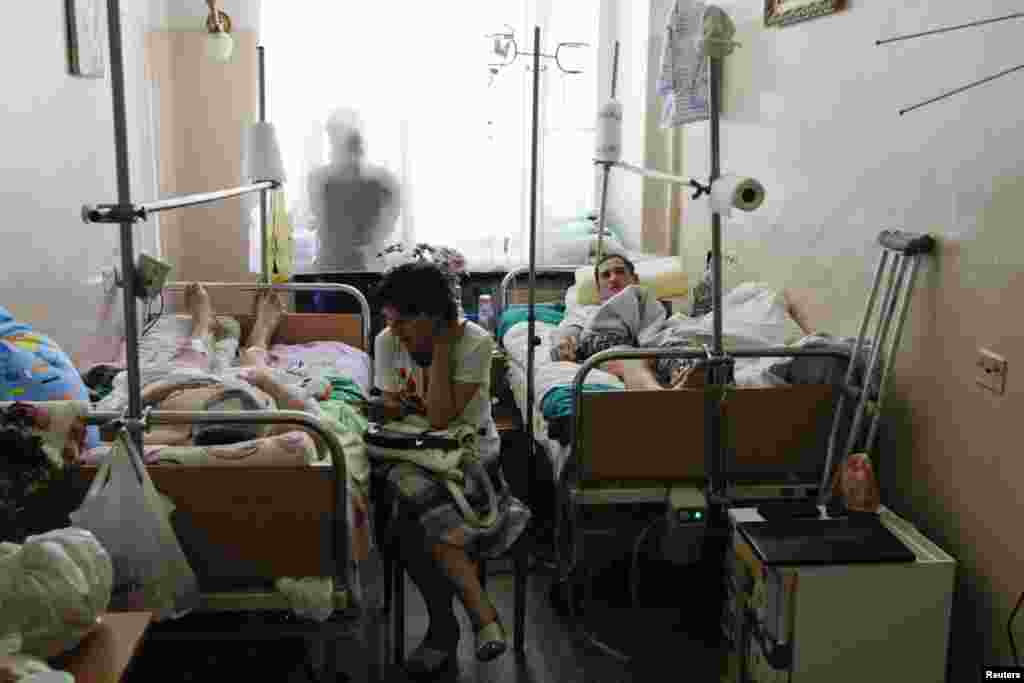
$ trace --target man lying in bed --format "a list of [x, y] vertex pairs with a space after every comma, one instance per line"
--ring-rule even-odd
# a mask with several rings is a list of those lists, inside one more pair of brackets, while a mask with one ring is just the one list
[[[594, 306], [578, 306], [575, 315], [566, 317], [556, 331], [552, 354], [555, 360], [581, 362], [601, 351], [621, 346], [653, 348], [701, 348], [696, 344], [697, 338], [690, 326], [673, 325], [666, 317], [664, 307], [642, 288], [634, 287], [640, 283], [630, 259], [609, 253], [595, 265], [595, 278], [601, 304]], [[657, 359], [625, 359], [602, 363], [602, 369], [620, 377], [628, 389], [651, 390], [702, 386], [705, 382], [704, 365], [690, 359], [661, 358]], [[784, 293], [786, 312], [806, 334], [810, 333], [802, 317], [797, 314]]]
[[[199, 283], [192, 283], [186, 289], [186, 305], [193, 319], [189, 340], [183, 340], [174, 356], [167, 362], [140, 368], [141, 395], [143, 406], [161, 410], [190, 411], [270, 410], [274, 409], [316, 412], [316, 402], [312, 392], [290, 373], [269, 367], [268, 348], [284, 310], [276, 294], [269, 290], [259, 291], [254, 302], [255, 319], [245, 346], [238, 351], [239, 367], [228, 367], [232, 359], [226, 357], [220, 339], [224, 334], [223, 323], [216, 318], [208, 293]], [[299, 428], [290, 424], [264, 425], [157, 425], [144, 434], [145, 443], [168, 445], [213, 445], [234, 443], [294, 431]], [[95, 407], [99, 410], [122, 410], [126, 399], [123, 374], [115, 380], [115, 390]]]

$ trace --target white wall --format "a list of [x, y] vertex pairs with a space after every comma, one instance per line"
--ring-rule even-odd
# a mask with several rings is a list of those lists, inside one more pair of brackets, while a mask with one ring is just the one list
[[[1024, 382], [1015, 370], [1024, 358], [1024, 327], [1017, 312], [1024, 295], [1024, 243], [1018, 201], [1024, 191], [1024, 127], [1020, 122], [1024, 75], [1014, 74], [901, 116], [898, 110], [1020, 63], [1021, 21], [1017, 20], [878, 47], [876, 39], [1019, 12], [1016, 0], [981, 0], [970, 4], [949, 2], [851, 3], [845, 12], [787, 27], [766, 29], [761, 18], [763, 0], [722, 1], [736, 23], [741, 47], [726, 61], [722, 133], [722, 169], [760, 178], [769, 196], [758, 212], [737, 215], [723, 227], [723, 242], [740, 260], [732, 281], [754, 277], [801, 292], [811, 317], [823, 330], [855, 335], [879, 251], [874, 241], [880, 229], [893, 228], [932, 233], [939, 239], [939, 251], [921, 272], [887, 410], [892, 435], [879, 458], [886, 502], [912, 519], [960, 561], [951, 681], [972, 680], [979, 664], [1010, 664], [1005, 622], [1022, 585], [1019, 555], [1020, 483], [1024, 478], [1016, 421], [1024, 408]], [[682, 241], [687, 269], [696, 276], [710, 241], [707, 202], [689, 201]], [[974, 384], [977, 347], [986, 346], [1007, 357], [1011, 368], [1005, 396], [992, 395]], [[707, 124], [686, 127], [686, 175], [706, 178], [708, 170]]]
[[[118, 263], [119, 227], [108, 225], [84, 225], [80, 219], [81, 204], [117, 201], [110, 79], [77, 78], [68, 74], [64, 3], [25, 3], [17, 21], [6, 22], [0, 30], [0, 63], [5, 64], [3, 84], [5, 106], [0, 111], [0, 205], [4, 210], [0, 256], [0, 300], [13, 314], [55, 337], [70, 353], [77, 353], [92, 329], [101, 291], [97, 285], [86, 285], [105, 266]], [[142, 30], [148, 21], [150, 6], [122, 2], [129, 140], [133, 199], [151, 196], [154, 186], [152, 132], [148, 124], [149, 103], [143, 83]], [[156, 244], [154, 224], [139, 224], [136, 233], [138, 249], [154, 249]]]

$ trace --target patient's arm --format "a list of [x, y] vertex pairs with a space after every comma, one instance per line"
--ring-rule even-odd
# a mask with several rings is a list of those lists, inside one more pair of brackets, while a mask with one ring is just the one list
[[269, 369], [260, 367], [251, 367], [240, 373], [239, 377], [269, 395], [274, 401], [279, 410], [293, 410], [302, 411], [306, 410], [306, 400], [292, 392], [290, 388], [276, 380]]

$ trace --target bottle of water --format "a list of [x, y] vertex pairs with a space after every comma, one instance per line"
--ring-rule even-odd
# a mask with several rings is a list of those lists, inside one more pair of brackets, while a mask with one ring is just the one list
[[478, 302], [478, 321], [481, 326], [488, 330], [493, 330], [494, 324], [494, 308], [492, 298], [490, 294], [480, 294]]

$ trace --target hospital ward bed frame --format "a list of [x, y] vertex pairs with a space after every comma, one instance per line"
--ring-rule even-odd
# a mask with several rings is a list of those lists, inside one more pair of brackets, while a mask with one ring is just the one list
[[[355, 577], [350, 573], [346, 468], [343, 450], [334, 433], [311, 413], [287, 410], [235, 412], [146, 410], [137, 421], [119, 413], [92, 411], [88, 424], [116, 426], [136, 468], [146, 466], [130, 433], [153, 425], [230, 423], [261, 424], [287, 423], [309, 429], [322, 439], [330, 454], [330, 462], [304, 467], [199, 467], [151, 465], [147, 468], [157, 490], [169, 498], [208, 544], [231, 561], [256, 569], [270, 584], [277, 577], [334, 576], [337, 586], [333, 599], [338, 612], [323, 624], [292, 618], [286, 598], [271, 587], [208, 591], [200, 582], [201, 602], [195, 613], [223, 618], [224, 629], [235, 628], [234, 616], [245, 613], [244, 631], [213, 629], [205, 624], [198, 630], [190, 626], [189, 617], [152, 626], [150, 638], [187, 640], [210, 639], [276, 638], [302, 635], [324, 643], [324, 680], [333, 681], [338, 669], [337, 642], [354, 639], [367, 645], [368, 680], [382, 680], [380, 668], [383, 650], [374, 606], [354, 604]], [[315, 341], [340, 341], [361, 349], [369, 346], [369, 304], [361, 292], [350, 285], [335, 283], [276, 284], [205, 282], [208, 289], [296, 291], [334, 291], [348, 293], [358, 300], [361, 314], [284, 314], [272, 343], [299, 344]], [[252, 327], [252, 316], [238, 315], [243, 335]], [[86, 485], [97, 468], [82, 467]], [[169, 283], [165, 290], [182, 291], [186, 283]]]
[[[331, 452], [331, 470], [313, 467], [293, 470], [278, 468], [272, 471], [254, 469], [242, 475], [243, 468], [203, 468], [203, 485], [189, 469], [153, 468], [154, 483], [169, 497], [197, 486], [212, 494], [232, 490], [228, 483], [237, 486], [240, 477], [246, 477], [245, 501], [261, 503], [264, 523], [295, 528], [311, 520], [319, 520], [326, 514], [333, 540], [328, 546], [330, 561], [326, 566], [336, 571], [339, 557], [346, 568], [334, 578], [347, 576], [349, 538], [344, 520], [347, 513], [345, 459], [340, 443], [316, 417], [297, 411], [260, 411], [241, 416], [237, 413], [148, 411], [143, 415], [139, 367], [139, 335], [136, 298], [138, 288], [133, 237], [134, 224], [153, 213], [218, 201], [251, 193], [260, 193], [261, 244], [266, 248], [268, 228], [267, 193], [281, 186], [281, 178], [257, 177], [251, 184], [217, 191], [184, 195], [144, 204], [132, 203], [129, 158], [120, 0], [106, 0], [118, 202], [111, 204], [83, 205], [80, 216], [87, 223], [119, 223], [126, 350], [128, 406], [123, 415], [91, 415], [90, 422], [118, 419], [119, 437], [133, 443], [136, 466], [144, 466], [137, 457], [142, 451], [142, 433], [148, 424], [237, 422], [292, 423], [308, 427], [322, 438]], [[246, 551], [265, 558], [275, 575], [317, 576], [325, 569], [322, 545], [318, 539], [312, 545], [298, 544], [307, 552], [289, 561], [257, 543], [246, 545]], [[375, 610], [363, 606], [364, 624], [368, 623], [369, 678], [380, 681], [381, 672]], [[274, 513], [288, 514], [271, 503], [280, 501], [283, 484], [311, 486], [288, 502], [299, 507], [290, 511], [298, 524], [282, 524]], [[266, 122], [264, 50], [259, 48], [259, 122]], [[364, 299], [361, 341], [368, 341], [369, 309]], [[262, 258], [261, 286], [271, 286], [268, 259]], [[328, 673], [333, 673], [335, 648], [325, 648]], [[322, 635], [333, 628], [333, 622], [313, 629]], [[222, 510], [213, 496], [205, 498], [208, 504]], [[252, 520], [239, 520], [236, 516], [230, 518], [256, 528]], [[179, 501], [197, 500], [191, 491]], [[336, 631], [325, 636], [329, 639], [345, 635]], [[210, 608], [223, 606], [215, 599], [211, 598]], [[278, 635], [284, 628], [280, 623], [272, 627]], [[252, 609], [259, 599], [245, 600]], [[231, 634], [210, 633], [217, 637]]]
[[[712, 344], [701, 352], [676, 349], [605, 351], [591, 356], [574, 377], [575, 420], [572, 441], [570, 476], [556, 483], [557, 498], [567, 502], [570, 558], [561, 553], [560, 520], [556, 520], [556, 556], [561, 580], [568, 582], [580, 548], [577, 538], [578, 506], [650, 500], [650, 493], [618, 492], [609, 498], [600, 485], [630, 479], [653, 479], [669, 483], [705, 480], [710, 534], [726, 535], [731, 502], [724, 423], [725, 411], [736, 425], [785, 403], [805, 421], [744, 441], [753, 431], [736, 430], [732, 445], [735, 461], [785, 462], [808, 426], [807, 417], [832, 404], [835, 389], [838, 393], [818, 495], [819, 503], [825, 503], [846, 400], [857, 401], [842, 457], [846, 458], [861, 441], [861, 428], [870, 402], [873, 415], [863, 450], [869, 453], [876, 437], [883, 399], [909, 304], [920, 256], [931, 252], [935, 243], [930, 236], [886, 230], [878, 236], [882, 251], [855, 347], [847, 356], [847, 375], [840, 387], [810, 385], [736, 390], [732, 387], [734, 357], [844, 356], [837, 352], [796, 349], [735, 349], [726, 354], [722, 341], [721, 213], [711, 210]], [[610, 360], [655, 357], [700, 358], [707, 369], [707, 387], [700, 390], [629, 392], [629, 401], [623, 401], [621, 392], [582, 393], [583, 380], [592, 368]], [[696, 189], [693, 199], [709, 192], [720, 175], [720, 132], [722, 57], [708, 56], [710, 173], [707, 184], [617, 161], [594, 159], [603, 171], [598, 247], [602, 252], [608, 180], [612, 168]], [[704, 457], [697, 449], [672, 460], [642, 457], [659, 451], [657, 442], [640, 449], [621, 427], [624, 406], [635, 405], [634, 417], [642, 424], [667, 425], [681, 414], [698, 414], [703, 422]], [[534, 143], [531, 185], [526, 411], [531, 472], [534, 465], [533, 419], [535, 350], [540, 341], [535, 335], [536, 241], [536, 147]], [[891, 255], [892, 260], [870, 363], [864, 374], [869, 389], [901, 294], [902, 300], [891, 348], [885, 362], [877, 400], [872, 401], [869, 391], [852, 383], [883, 273]], [[571, 595], [567, 601], [577, 633], [584, 641], [623, 661], [631, 658], [599, 640], [580, 619]], [[615, 95], [619, 48], [615, 42], [610, 94]], [[506, 284], [515, 279], [510, 272], [502, 286], [502, 304], [508, 300]], [[590, 583], [586, 582], [585, 601], [589, 599]], [[538, 114], [534, 107], [534, 141]], [[666, 500], [669, 491], [663, 487], [660, 497]], [[766, 427], [764, 420], [750, 423]], [[562, 506], [556, 503], [556, 519]], [[631, 454], [625, 464], [621, 455]]]

